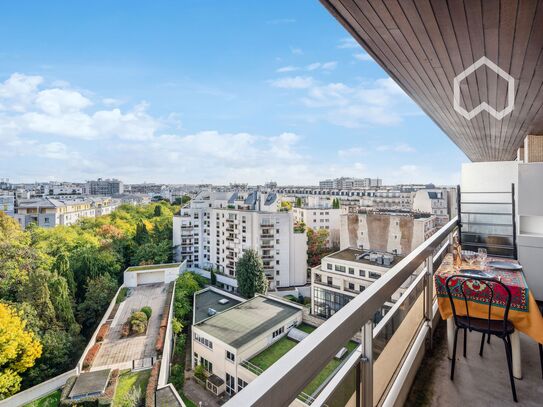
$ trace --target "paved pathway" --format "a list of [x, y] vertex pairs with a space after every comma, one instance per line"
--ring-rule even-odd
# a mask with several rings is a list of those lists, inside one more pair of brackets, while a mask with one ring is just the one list
[[[157, 356], [155, 348], [155, 344], [159, 329], [167, 293], [167, 285], [163, 284], [151, 284], [137, 287], [133, 289], [132, 293], [121, 305], [109, 331], [94, 362], [91, 370], [102, 369], [106, 367], [123, 369], [132, 367], [132, 360], [138, 360]], [[138, 311], [145, 306], [151, 306], [152, 312], [146, 335], [134, 337], [121, 338], [121, 333], [122, 325], [134, 311]]]
[[184, 372], [187, 376], [184, 386], [184, 392], [187, 397], [194, 402], [197, 406], [206, 407], [216, 407], [220, 406], [216, 396], [202, 387], [202, 386], [192, 379], [191, 372]]

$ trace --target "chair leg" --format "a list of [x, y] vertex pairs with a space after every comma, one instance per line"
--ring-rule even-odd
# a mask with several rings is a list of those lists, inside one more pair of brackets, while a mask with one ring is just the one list
[[513, 374], [512, 367], [512, 354], [511, 343], [508, 335], [507, 337], [503, 339], [505, 346], [507, 361], [508, 365], [508, 369], [511, 386], [512, 389], [513, 399], [516, 402], [518, 402]]
[[451, 374], [450, 379], [453, 380], [454, 380], [455, 361], [456, 359], [457, 340], [459, 328], [457, 326], [455, 329], [454, 341], [453, 348], [452, 362], [451, 367]]
[[480, 349], [479, 355], [482, 357], [483, 355], [484, 344], [485, 340], [485, 335], [487, 334], [483, 333], [482, 336], [481, 340]]
[[491, 335], [488, 335], [487, 342], [487, 344], [490, 344], [490, 339]]
[[464, 341], [463, 346], [464, 344], [463, 351], [463, 355], [464, 359], [466, 357], [467, 349], [467, 330], [468, 329], [464, 328]]
[[540, 365], [541, 363], [542, 377], [543, 375], [543, 345], [541, 344], [537, 344], [539, 345]]

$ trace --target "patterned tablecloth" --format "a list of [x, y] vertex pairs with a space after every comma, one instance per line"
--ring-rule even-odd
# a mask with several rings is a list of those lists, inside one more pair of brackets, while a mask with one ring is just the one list
[[[511, 305], [509, 313], [509, 319], [518, 330], [528, 335], [538, 342], [543, 344], [543, 318], [534, 299], [531, 295], [522, 271], [511, 271], [486, 268], [485, 273], [500, 279], [511, 290]], [[452, 262], [452, 254], [447, 254], [434, 277], [439, 309], [443, 320], [452, 317], [452, 310], [445, 286], [446, 279], [451, 275], [456, 275]], [[464, 284], [464, 290], [468, 299], [470, 316], [482, 318], [488, 318], [489, 289], [483, 284], [478, 284], [475, 279]], [[502, 318], [506, 302], [506, 291], [496, 284], [492, 307], [492, 317], [496, 319]], [[451, 286], [451, 292], [458, 315], [465, 315], [465, 304], [458, 284], [453, 280]], [[471, 265], [464, 262], [462, 269], [482, 269], [478, 262]], [[494, 259], [490, 258], [486, 261], [498, 260], [503, 261], [505, 259]], [[514, 260], [506, 260], [507, 261], [518, 263]]]

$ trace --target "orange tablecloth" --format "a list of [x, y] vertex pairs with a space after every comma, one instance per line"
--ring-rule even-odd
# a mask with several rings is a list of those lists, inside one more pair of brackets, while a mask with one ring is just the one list
[[[524, 275], [521, 271], [509, 271], [486, 269], [486, 274], [502, 276], [502, 282], [508, 286], [512, 292], [513, 296], [508, 318], [519, 331], [524, 333], [543, 345], [543, 318], [535, 301], [528, 288]], [[452, 317], [452, 308], [445, 289], [445, 281], [448, 276], [456, 274], [452, 262], [452, 254], [447, 254], [434, 276], [434, 280], [440, 314], [444, 320]], [[481, 318], [488, 318], [488, 304], [479, 302], [469, 297], [469, 308], [470, 316]], [[457, 314], [466, 315], [464, 300], [453, 298]], [[491, 316], [496, 319], [503, 318], [504, 307], [497, 306], [493, 303]], [[478, 269], [482, 268], [476, 263], [470, 266], [465, 261], [462, 268], [467, 269]], [[487, 261], [498, 260], [505, 260], [488, 258]]]

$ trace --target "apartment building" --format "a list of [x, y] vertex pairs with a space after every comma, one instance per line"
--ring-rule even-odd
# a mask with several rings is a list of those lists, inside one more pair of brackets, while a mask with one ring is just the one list
[[378, 178], [357, 178], [339, 177], [341, 178], [323, 180], [319, 182], [319, 187], [325, 189], [356, 189], [372, 187], [380, 187], [382, 184], [382, 180]]
[[34, 223], [41, 227], [54, 227], [59, 225], [63, 225], [67, 226], [75, 223], [82, 218], [101, 216], [112, 212], [118, 205], [118, 201], [107, 198], [81, 199], [65, 199], [46, 197], [19, 201], [16, 209], [17, 213], [13, 216], [19, 223], [22, 228], [26, 228], [29, 224]]
[[[320, 317], [329, 318], [335, 313], [382, 276], [403, 257], [388, 253], [373, 251], [367, 251], [351, 248], [347, 248], [326, 256], [321, 260], [321, 264], [311, 270], [311, 309], [313, 314]], [[401, 295], [404, 290], [398, 290], [392, 297], [390, 303], [386, 304], [382, 312], [382, 316]]]
[[442, 226], [450, 220], [449, 200], [449, 195], [445, 189], [426, 189], [424, 190], [419, 190], [414, 194], [412, 207], [413, 211], [433, 214], [436, 218], [436, 222], [438, 227]]
[[340, 246], [340, 234], [341, 220], [340, 216], [347, 213], [347, 208], [342, 208], [336, 209], [329, 207], [310, 207], [296, 208], [296, 207], [292, 209], [295, 222], [303, 222], [308, 227], [316, 231], [323, 228], [329, 232], [329, 237], [326, 242], [328, 247]]
[[97, 180], [87, 181], [86, 188], [86, 193], [90, 195], [101, 195], [110, 196], [124, 193], [124, 186], [123, 182], [117, 179], [106, 179], [98, 178]]
[[240, 391], [257, 376], [243, 365], [253, 357], [284, 338], [292, 328], [298, 326], [302, 321], [302, 307], [290, 302], [267, 296], [258, 295], [248, 301], [214, 288], [207, 288], [194, 294], [194, 304], [192, 334], [192, 368], [202, 364], [208, 375], [206, 388], [217, 395], [225, 392], [231, 396]]
[[228, 276], [235, 277], [236, 264], [246, 249], [256, 249], [262, 257], [265, 272], [269, 280], [271, 289], [305, 284], [307, 280], [306, 274], [307, 260], [307, 236], [294, 230], [294, 213], [280, 210], [278, 194], [255, 191], [221, 192], [203, 191], [189, 205], [181, 209], [179, 214], [173, 217], [173, 243], [176, 259], [180, 261], [187, 260], [188, 267], [203, 268], [214, 268]]
[[409, 211], [371, 211], [357, 212], [341, 215], [340, 240], [340, 249], [352, 247], [368, 250], [374, 250], [402, 255], [408, 254], [437, 231], [437, 220], [435, 216], [429, 213], [421, 213]]

